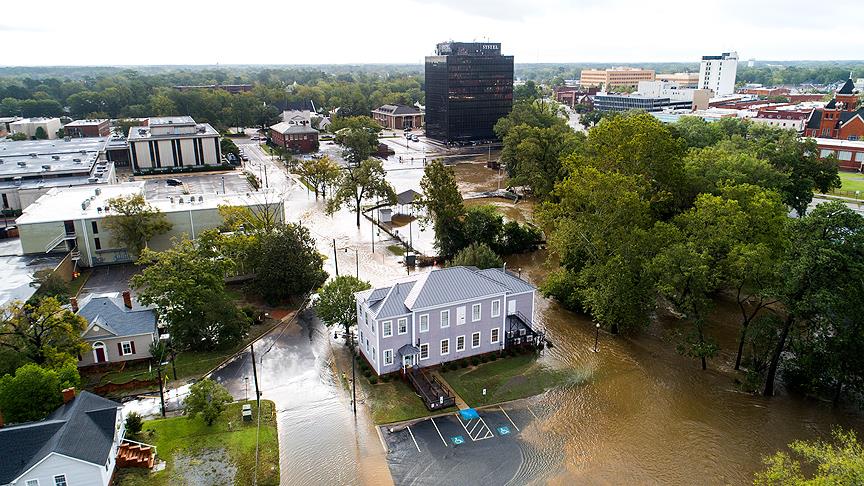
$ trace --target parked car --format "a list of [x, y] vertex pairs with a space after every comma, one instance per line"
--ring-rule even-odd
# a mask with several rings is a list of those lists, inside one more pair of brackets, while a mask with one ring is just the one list
[[409, 140], [412, 138], [412, 134], [410, 132], [406, 132], [405, 135], [406, 139], [410, 139]]
[[182, 186], [183, 182], [177, 179], [171, 178], [170, 179], [166, 179], [166, 184], [169, 186]]
[[415, 142], [418, 142], [419, 140], [420, 139], [416, 136], [418, 135], [411, 135], [411, 140]]
[[241, 154], [241, 159], [244, 161], [249, 161], [248, 155], [247, 157], [245, 154]]

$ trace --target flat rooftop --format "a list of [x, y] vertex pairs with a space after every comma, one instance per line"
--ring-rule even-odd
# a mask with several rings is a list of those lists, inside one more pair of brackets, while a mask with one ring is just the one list
[[108, 121], [107, 119], [83, 119], [79, 120], [75, 120], [63, 126], [75, 127], [76, 126], [86, 126], [99, 125]]
[[149, 117], [149, 126], [176, 125], [192, 125], [196, 124], [195, 120], [190, 116], [168, 116], [164, 117]]
[[[192, 122], [192, 125], [178, 124], [172, 124], [167, 126], [187, 127], [192, 126], [196, 127], [196, 131], [189, 133], [177, 133], [159, 134], [153, 135], [151, 129], [155, 125], [151, 117], [150, 126], [145, 126], [131, 127], [128, 134], [128, 140], [131, 141], [153, 139], [171, 139], [185, 137], [195, 137], [219, 135], [218, 131], [214, 129], [211, 125], [206, 123], [198, 124]], [[167, 125], [156, 126], [161, 128]]]
[[30, 178], [42, 175], [54, 176], [75, 175], [85, 176], [89, 174], [99, 158], [106, 145], [107, 138], [76, 138], [69, 141], [59, 140], [11, 141], [0, 142], [0, 179], [8, 179], [16, 177]]
[[[139, 181], [89, 187], [53, 188], [24, 210], [22, 215], [16, 219], [16, 224], [27, 224], [64, 221], [78, 219], [93, 219], [112, 214], [110, 210], [106, 212], [104, 208], [109, 205], [107, 200], [119, 197], [127, 197], [138, 194], [144, 195], [145, 182]], [[177, 196], [170, 198], [148, 199], [147, 203], [165, 213], [205, 209], [214, 209], [222, 205], [235, 206], [245, 206], [254, 205], [265, 200], [265, 193], [251, 192], [236, 194], [196, 194]]]

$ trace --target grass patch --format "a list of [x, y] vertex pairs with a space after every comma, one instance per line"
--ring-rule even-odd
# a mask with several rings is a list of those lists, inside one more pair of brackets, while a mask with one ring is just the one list
[[[373, 421], [377, 424], [397, 422], [428, 416], [434, 413], [428, 410], [412, 388], [400, 378], [396, 378], [387, 383], [370, 384], [364, 377], [358, 376], [357, 382], [366, 389], [367, 403], [371, 413]], [[455, 407], [441, 410], [436, 410], [434, 414], [455, 411]]]
[[[143, 424], [142, 441], [157, 446], [157, 458], [166, 462], [166, 469], [153, 473], [140, 469], [119, 469], [115, 483], [120, 486], [156, 486], [187, 483], [183, 468], [174, 468], [175, 456], [181, 454], [192, 455], [206, 449], [224, 449], [237, 471], [234, 481], [235, 485], [247, 485], [253, 483], [255, 464], [257, 406], [254, 401], [230, 403], [226, 410], [212, 426], [207, 426], [200, 416], [193, 419], [178, 417], [148, 421]], [[259, 465], [257, 478], [259, 485], [279, 485], [279, 460], [275, 410], [273, 402], [262, 399], [261, 424], [259, 440]], [[251, 403], [253, 411], [253, 422], [243, 422], [240, 413], [243, 403]]]
[[404, 255], [405, 251], [404, 247], [401, 245], [390, 245], [386, 247], [389, 251], [395, 255], [400, 256]]
[[[534, 353], [503, 358], [474, 367], [443, 372], [442, 375], [455, 392], [463, 398], [469, 406], [475, 407], [533, 396], [572, 380], [572, 375], [561, 371], [551, 370], [537, 363]], [[483, 396], [482, 389], [487, 388], [487, 394]]]
[[839, 171], [839, 175], [842, 183], [841, 189], [851, 191], [864, 191], [864, 174], [856, 172]]

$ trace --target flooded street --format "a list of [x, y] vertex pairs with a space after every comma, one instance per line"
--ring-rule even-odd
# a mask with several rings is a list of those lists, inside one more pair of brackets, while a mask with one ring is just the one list
[[[701, 371], [696, 361], [677, 355], [669, 330], [676, 322], [664, 318], [644, 333], [631, 339], [600, 334], [600, 353], [593, 353], [594, 327], [587, 317], [561, 309], [556, 303], [538, 296], [538, 317], [555, 346], [538, 359], [547, 366], [588, 377], [587, 383], [552, 390], [530, 401], [537, 418], [521, 431], [518, 469], [511, 484], [750, 484], [754, 471], [761, 468], [761, 457], [785, 447], [792, 440], [826, 436], [835, 424], [862, 430], [862, 417], [853, 411], [834, 410], [828, 405], [783, 394], [770, 400], [737, 391], [730, 370], [737, 336], [737, 315], [728, 305], [720, 305], [709, 328], [724, 351], [709, 363], [709, 371]], [[316, 319], [308, 317], [282, 327], [255, 344], [263, 397], [276, 402], [280, 444], [280, 461], [283, 485], [352, 484], [392, 484], [387, 455], [362, 403], [356, 421], [351, 411], [350, 392], [333, 372], [331, 346], [340, 345]], [[378, 233], [364, 218], [358, 231], [354, 214], [343, 209], [331, 217], [324, 214], [324, 203], [282, 174], [269, 181], [285, 187], [287, 219], [310, 228], [330, 274], [335, 273], [333, 242], [335, 238], [340, 274], [355, 274], [375, 285], [406, 274], [399, 258], [384, 249], [395, 242]], [[237, 397], [243, 397], [249, 377], [249, 397], [254, 396], [248, 352], [214, 374]], [[544, 251], [507, 258], [508, 267], [539, 286], [549, 270]], [[475, 164], [456, 168], [473, 190], [496, 184], [494, 172]], [[524, 220], [533, 216], [533, 205], [486, 199], [469, 204], [494, 203], [509, 218]], [[388, 172], [398, 192], [409, 188], [418, 189], [422, 166]], [[385, 166], [393, 168], [392, 156]]]

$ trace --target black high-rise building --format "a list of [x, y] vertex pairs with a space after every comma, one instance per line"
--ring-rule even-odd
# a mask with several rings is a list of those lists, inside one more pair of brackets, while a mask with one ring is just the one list
[[449, 143], [491, 140], [496, 139], [493, 128], [499, 119], [509, 114], [512, 108], [514, 63], [514, 56], [501, 56], [501, 43], [474, 43], [447, 42], [437, 44], [436, 55], [425, 57], [425, 81], [426, 103], [425, 128], [427, 137]]

